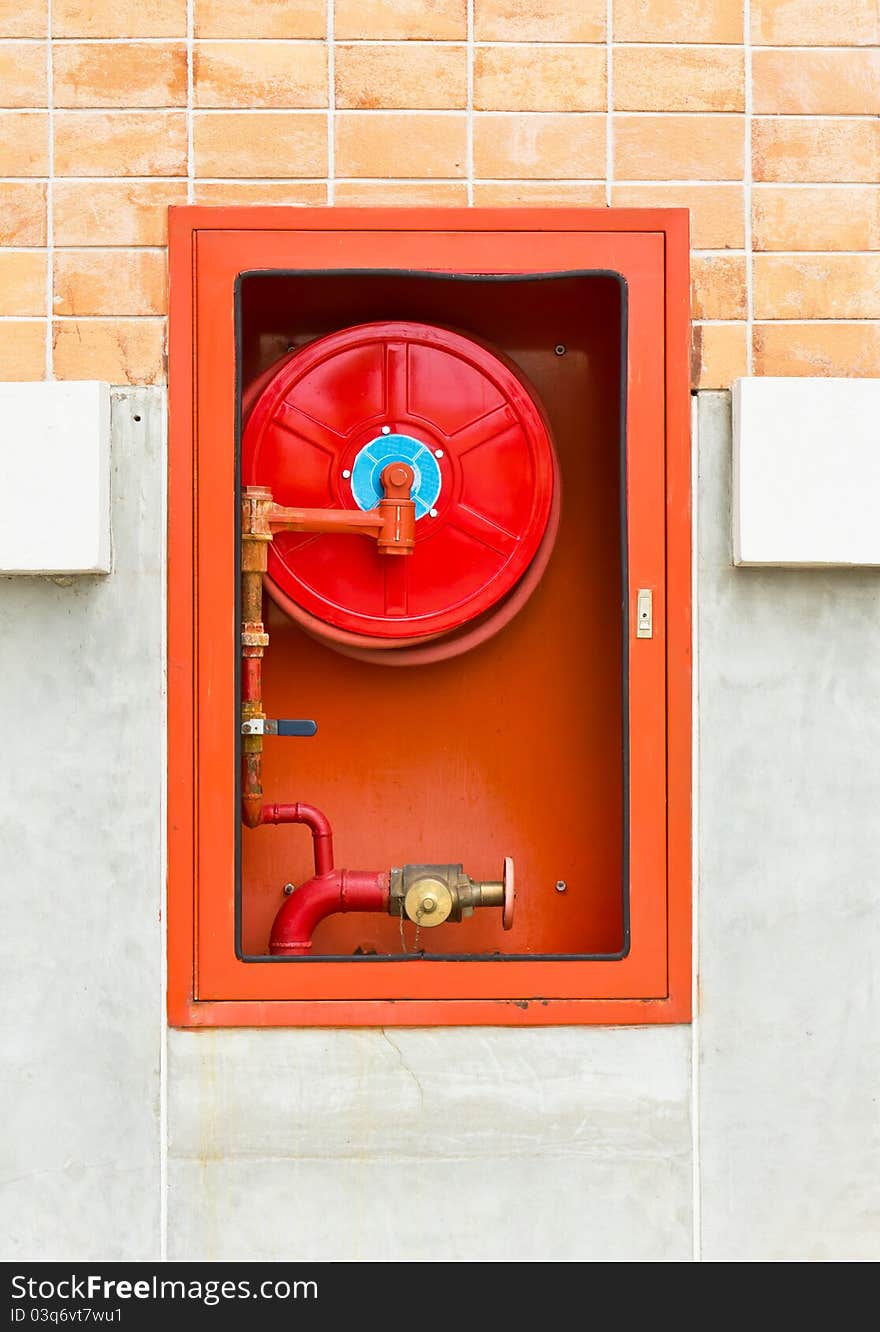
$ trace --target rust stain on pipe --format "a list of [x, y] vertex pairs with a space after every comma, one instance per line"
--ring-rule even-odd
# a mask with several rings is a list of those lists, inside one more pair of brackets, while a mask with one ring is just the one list
[[[362, 534], [375, 538], [379, 552], [389, 555], [411, 555], [415, 544], [415, 502], [410, 498], [415, 472], [405, 463], [389, 463], [382, 472], [383, 497], [376, 509], [366, 511], [288, 508], [275, 504], [270, 490], [262, 487], [245, 487], [242, 498], [241, 525], [241, 586], [242, 722], [266, 718], [262, 706], [262, 659], [269, 640], [263, 621], [262, 584], [268, 561], [268, 548], [276, 531]], [[302, 822], [313, 828], [316, 874], [328, 873], [333, 865], [332, 835], [325, 817], [308, 804], [262, 806], [262, 734], [242, 736], [242, 822], [250, 829], [265, 823]], [[311, 813], [293, 814], [289, 811], [306, 811]]]

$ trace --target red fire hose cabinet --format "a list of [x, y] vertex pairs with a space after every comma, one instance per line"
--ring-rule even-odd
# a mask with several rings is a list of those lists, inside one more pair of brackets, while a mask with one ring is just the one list
[[168, 695], [168, 1009], [173, 1026], [677, 1023], [690, 1017], [691, 678], [687, 212], [680, 210], [358, 210], [186, 207], [171, 210]]

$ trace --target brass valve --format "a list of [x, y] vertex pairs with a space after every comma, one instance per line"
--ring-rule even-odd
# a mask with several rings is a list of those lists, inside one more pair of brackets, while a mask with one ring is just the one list
[[430, 865], [411, 865], [391, 870], [389, 914], [405, 917], [423, 928], [438, 926], [449, 920], [457, 922], [472, 915], [475, 909], [481, 907], [501, 907], [503, 929], [512, 929], [515, 898], [513, 860], [507, 856], [504, 861], [503, 876], [501, 881], [476, 881], [463, 872], [462, 864]]

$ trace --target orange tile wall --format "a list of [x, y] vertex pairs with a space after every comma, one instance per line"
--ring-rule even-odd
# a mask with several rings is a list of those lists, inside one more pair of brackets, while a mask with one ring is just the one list
[[875, 0], [310, 0], [0, 0], [0, 378], [99, 378], [113, 382], [160, 383], [165, 378], [166, 208], [173, 203], [687, 206], [693, 211], [693, 385], [723, 388], [741, 374], [880, 375], [880, 20]]

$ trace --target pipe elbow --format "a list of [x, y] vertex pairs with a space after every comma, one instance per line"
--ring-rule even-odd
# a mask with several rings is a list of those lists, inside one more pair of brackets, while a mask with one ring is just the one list
[[241, 814], [244, 825], [250, 829], [258, 827], [262, 821], [262, 798], [260, 794], [250, 795], [244, 794], [242, 798]]
[[311, 950], [313, 932], [326, 917], [333, 914], [351, 912], [388, 911], [390, 896], [390, 872], [334, 870], [329, 874], [312, 878], [285, 900], [276, 916], [271, 932], [269, 948], [273, 956], [307, 956]]
[[296, 821], [304, 824], [309, 827], [315, 837], [332, 838], [332, 829], [329, 819], [323, 812], [312, 805], [302, 802], [297, 802], [295, 806], [296, 814]]
[[257, 818], [257, 824], [281, 824], [292, 823], [301, 824], [309, 828], [313, 838], [315, 878], [327, 877], [333, 870], [333, 851], [332, 828], [329, 820], [325, 814], [314, 806], [301, 802], [293, 804], [267, 804], [263, 805]]
[[299, 823], [307, 826], [315, 837], [332, 838], [332, 830], [330, 822], [326, 815], [315, 807], [305, 803], [299, 802], [293, 804], [267, 803], [263, 805], [259, 822], [266, 824]]

